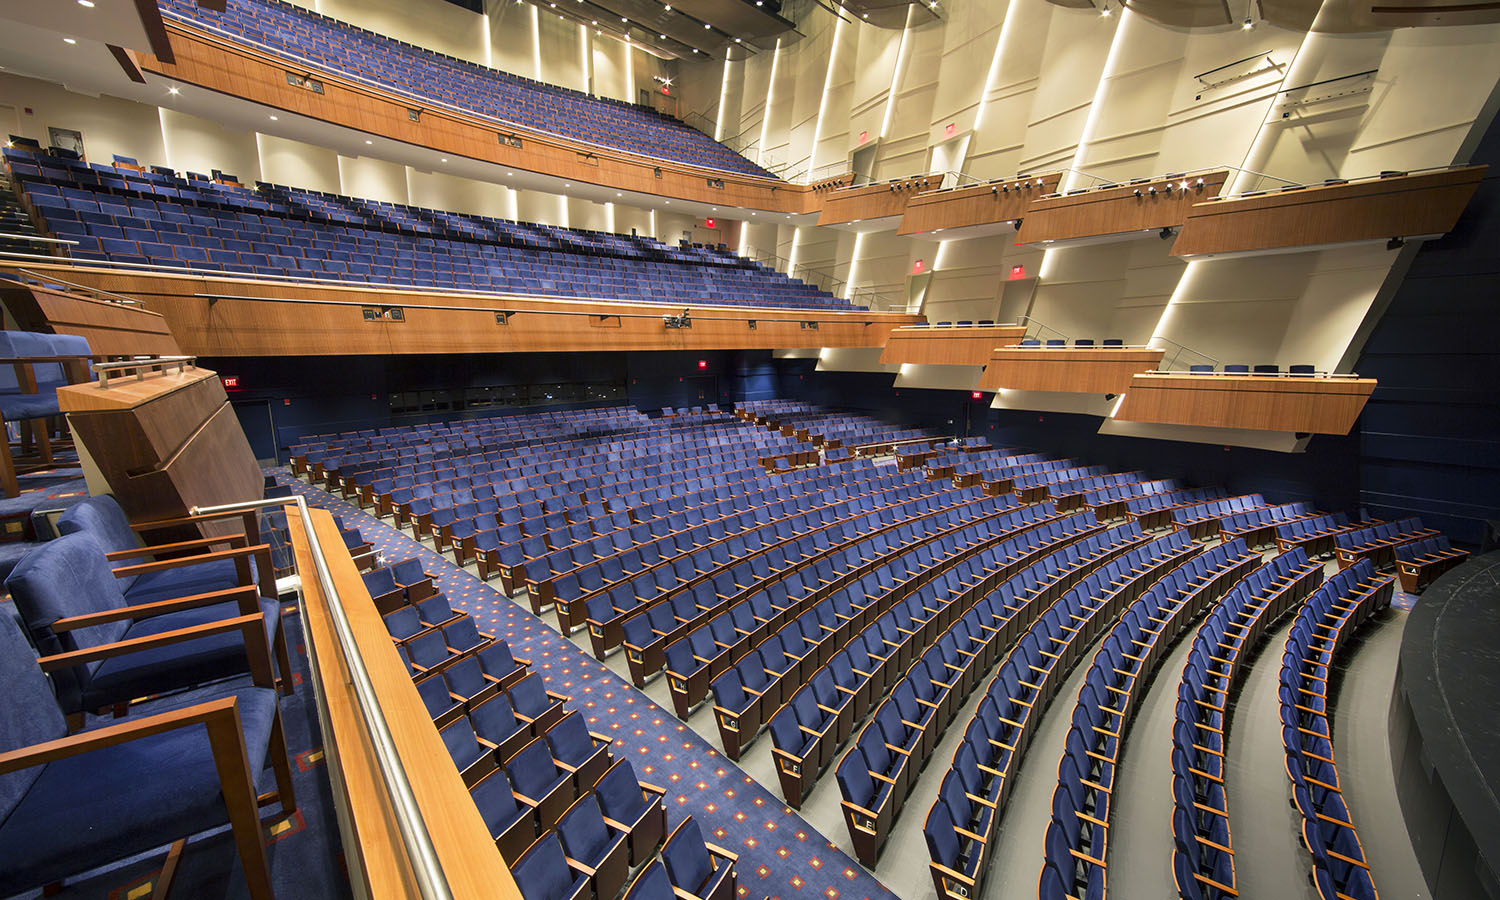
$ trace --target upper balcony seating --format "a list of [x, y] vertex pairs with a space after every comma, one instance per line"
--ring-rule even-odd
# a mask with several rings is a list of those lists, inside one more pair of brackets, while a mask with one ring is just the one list
[[328, 18], [292, 5], [271, 0], [230, 0], [219, 14], [188, 0], [169, 0], [161, 5], [167, 16], [243, 39], [261, 49], [313, 64], [333, 73], [489, 118], [653, 158], [765, 178], [775, 176], [697, 130], [650, 109], [542, 83], [427, 50]]
[[20, 194], [56, 236], [73, 241], [70, 256], [129, 265], [154, 265], [301, 280], [326, 280], [435, 289], [586, 298], [590, 300], [849, 310], [851, 303], [725, 250], [670, 246], [650, 238], [527, 223], [379, 202], [269, 184], [247, 187], [82, 163], [6, 147], [4, 154]]
[[[70, 735], [44, 671], [56, 672], [72, 663], [49, 654], [38, 660], [10, 613], [0, 609], [0, 749], [0, 894], [10, 896], [59, 882], [66, 876], [171, 843], [178, 852], [189, 835], [230, 823], [251, 900], [269, 900], [272, 892], [259, 806], [278, 802], [284, 815], [296, 809], [278, 702], [263, 644], [253, 665], [254, 679], [238, 678], [180, 698], [147, 702], [138, 714]], [[254, 781], [267, 765], [275, 770], [276, 790], [258, 797]], [[128, 655], [152, 657], [159, 651], [143, 648]], [[150, 693], [157, 685], [147, 681], [141, 685]]]

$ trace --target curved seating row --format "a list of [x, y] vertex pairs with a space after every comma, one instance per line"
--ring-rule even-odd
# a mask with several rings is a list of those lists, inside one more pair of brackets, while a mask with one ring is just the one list
[[1241, 539], [1254, 549], [1261, 549], [1276, 545], [1277, 529], [1284, 524], [1317, 516], [1317, 512], [1310, 502], [1303, 501], [1264, 507], [1232, 514], [1219, 519], [1219, 536], [1222, 541]]
[[[941, 896], [964, 889], [977, 897], [991, 857], [983, 848], [993, 845], [1002, 812], [1024, 755], [1044, 710], [1069, 670], [1097, 634], [1151, 584], [1173, 570], [1207, 573], [1209, 568], [1196, 560], [1203, 550], [1182, 534], [1174, 532], [1133, 548], [1091, 572], [1049, 604], [1025, 599], [1013, 607], [995, 607], [993, 595], [975, 606], [992, 610], [990, 641], [1006, 649], [998, 671], [988, 684], [942, 781], [936, 805], [943, 807], [928, 838], [934, 878]], [[846, 803], [845, 814], [851, 828], [867, 829], [878, 820], [879, 805]], [[936, 827], [944, 815], [969, 834], [961, 835]], [[868, 797], [871, 803], [885, 804], [885, 795], [879, 791]]]
[[763, 642], [755, 639], [756, 628], [735, 630], [734, 613], [746, 626], [756, 621], [756, 606], [768, 620], [763, 641], [796, 627], [803, 641], [791, 641], [800, 654], [813, 652], [821, 666], [837, 646], [841, 645], [884, 610], [882, 584], [903, 583], [910, 573], [930, 576], [946, 563], [1032, 521], [1029, 511], [1004, 512], [1008, 507], [992, 499], [981, 502], [996, 506], [993, 515], [972, 520], [957, 520], [949, 516], [925, 520], [926, 530], [896, 531], [895, 539], [912, 538], [898, 546], [877, 547], [874, 538], [859, 540], [815, 565], [807, 578], [800, 569], [756, 589], [751, 597], [733, 602], [700, 627], [664, 648], [668, 686], [678, 717], [686, 719], [694, 707], [707, 697], [709, 681]]
[[1342, 795], [1332, 740], [1329, 681], [1334, 658], [1365, 619], [1389, 605], [1394, 589], [1394, 578], [1377, 574], [1370, 560], [1362, 560], [1334, 575], [1305, 601], [1288, 636], [1281, 661], [1279, 695], [1286, 772], [1291, 783], [1293, 804], [1302, 818], [1302, 843], [1311, 853], [1313, 882], [1321, 900], [1374, 900], [1378, 898], [1367, 859], [1358, 838], [1347, 803]]
[[1262, 495], [1258, 493], [1211, 500], [1177, 507], [1172, 510], [1172, 522], [1175, 528], [1187, 531], [1196, 541], [1217, 538], [1222, 530], [1221, 521], [1227, 517], [1260, 509], [1267, 505]]
[[[790, 699], [802, 680], [812, 675], [817, 664], [831, 660], [833, 644], [825, 644], [826, 657], [801, 671], [802, 678], [784, 668], [775, 656], [769, 661], [755, 650], [711, 682], [716, 720], [726, 754], [735, 760], [786, 700]], [[881, 583], [878, 603], [885, 609], [846, 646], [862, 640], [871, 658], [883, 663], [893, 657], [897, 671], [909, 663], [914, 649], [925, 646], [935, 635], [946, 609], [928, 608], [908, 593], [927, 576], [936, 575], [962, 558], [954, 554], [943, 561], [927, 544], [909, 558], [903, 554], [898, 565], [889, 570], [890, 584]], [[1002, 534], [1030, 527], [1056, 516], [1050, 508], [1026, 507], [1001, 517]], [[858, 672], [874, 673], [865, 659], [856, 659]], [[855, 591], [841, 591], [841, 595], [852, 604]], [[866, 598], [861, 608], [874, 607], [874, 598]]]
[[1061, 900], [1065, 897], [1102, 897], [1107, 879], [1106, 857], [1115, 778], [1136, 708], [1164, 654], [1195, 619], [1251, 570], [1264, 571], [1258, 554], [1248, 550], [1243, 541], [1234, 540], [1209, 550], [1202, 558], [1214, 566], [1212, 575], [1180, 579], [1172, 572], [1149, 588], [1128, 608], [1097, 650], [1072, 712], [1071, 723], [1057, 770], [1058, 784], [1051, 801], [1052, 814], [1044, 835], [1044, 861], [1038, 882], [1038, 900]]
[[1135, 498], [1180, 490], [1180, 484], [1174, 479], [1163, 479], [1120, 484], [1089, 492], [1084, 496], [1084, 502], [1103, 522], [1126, 516], [1127, 512], [1127, 501]]
[[1352, 526], [1346, 513], [1338, 513], [1319, 515], [1278, 525], [1275, 538], [1278, 552], [1286, 552], [1295, 548], [1301, 548], [1312, 558], [1327, 557], [1333, 555], [1336, 534], [1363, 526], [1356, 524]]
[[1178, 686], [1171, 755], [1174, 808], [1172, 823], [1174, 841], [1173, 870], [1177, 891], [1184, 900], [1208, 900], [1235, 895], [1235, 874], [1224, 779], [1229, 705], [1245, 672], [1243, 663], [1261, 637], [1279, 617], [1295, 607], [1323, 581], [1322, 564], [1309, 560], [1300, 548], [1279, 555], [1233, 587], [1198, 629]]
[[[864, 656], [872, 650], [896, 663], [876, 672], [853, 668], [847, 657], [818, 671], [769, 722], [774, 757], [783, 794], [789, 804], [796, 809], [852, 731], [864, 718], [872, 704], [885, 696], [894, 672], [901, 672], [903, 653], [890, 653], [889, 629], [867, 627], [844, 647], [858, 650], [853, 641], [863, 641]], [[995, 585], [1042, 555], [1088, 546], [1083, 552], [1099, 557], [1136, 538], [1101, 534], [1091, 516], [1083, 514], [1061, 520], [1053, 519], [1007, 532], [1001, 539], [889, 585], [879, 581], [867, 589], [862, 581], [859, 590], [874, 590], [881, 603], [903, 602], [914, 612], [919, 609], [945, 630], [939, 641], [954, 634], [954, 616], [968, 612], [975, 599], [988, 593]], [[919, 635], [912, 652], [927, 649]], [[965, 643], [956, 655], [965, 657], [972, 652]], [[991, 660], [988, 654], [978, 655], [985, 667]], [[1025, 507], [1018, 514], [1034, 511], [1037, 507]]]
[[1212, 486], [1146, 494], [1125, 500], [1125, 513], [1147, 531], [1173, 526], [1173, 514], [1176, 509], [1226, 497], [1225, 489], [1217, 486]]
[[1394, 564], [1396, 558], [1395, 551], [1398, 546], [1415, 541], [1438, 536], [1438, 530], [1424, 527], [1420, 517], [1409, 517], [1403, 519], [1345, 531], [1334, 536], [1335, 554], [1341, 568], [1348, 568], [1363, 560], [1369, 560], [1378, 568], [1388, 568]]
[[1437, 536], [1400, 545], [1395, 548], [1396, 563], [1403, 592], [1416, 593], [1447, 571], [1458, 565], [1469, 556], [1469, 552], [1451, 547], [1446, 535]]

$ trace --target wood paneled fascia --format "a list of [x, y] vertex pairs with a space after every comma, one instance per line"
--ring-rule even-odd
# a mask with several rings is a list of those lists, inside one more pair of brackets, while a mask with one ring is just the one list
[[1021, 243], [1049, 242], [1128, 233], [1183, 226], [1194, 204], [1217, 194], [1227, 177], [1227, 170], [1198, 175], [1156, 179], [1035, 199], [1027, 209], [1017, 240]]
[[[571, 351], [752, 349], [795, 347], [882, 347], [890, 329], [920, 321], [920, 317], [905, 314], [602, 302], [280, 282], [185, 274], [162, 274], [57, 266], [68, 280], [132, 297], [161, 314], [182, 352], [200, 356], [302, 356]], [[688, 328], [666, 328], [661, 317], [679, 314], [686, 308], [693, 325]], [[389, 307], [402, 310], [399, 321], [384, 314]], [[40, 274], [50, 267], [28, 265]], [[508, 313], [504, 325], [496, 317]]]
[[1002, 325], [944, 328], [922, 327], [906, 327], [893, 329], [889, 333], [879, 362], [889, 365], [907, 364], [932, 365], [984, 366], [997, 346], [1018, 342], [1025, 335], [1025, 326]]
[[1314, 377], [1159, 374], [1135, 374], [1114, 418], [1123, 421], [1306, 433], [1347, 435], [1377, 383], [1375, 379]]
[[[362, 84], [322, 69], [309, 69], [294, 62], [174, 21], [168, 23], [176, 63], [142, 54], [141, 67], [155, 74], [295, 114], [445, 153], [600, 186], [705, 203], [792, 214], [815, 211], [819, 206], [810, 187], [638, 155], [432, 105], [429, 101]], [[323, 84], [321, 94], [287, 83], [287, 72], [312, 76]], [[501, 144], [500, 134], [521, 138], [520, 148]], [[410, 120], [411, 109], [421, 109], [419, 122]]]
[[1171, 251], [1172, 256], [1193, 256], [1441, 234], [1451, 230], [1488, 168], [1480, 165], [1407, 175], [1394, 175], [1354, 182], [1266, 192], [1195, 203]]
[[180, 351], [162, 315], [145, 308], [17, 283], [0, 286], [0, 299], [22, 330], [82, 336], [89, 341], [90, 351], [96, 356], [177, 355]]
[[939, 230], [989, 224], [1024, 219], [1031, 204], [1035, 199], [1056, 190], [1062, 174], [1054, 172], [1025, 178], [924, 193], [911, 197], [897, 231], [899, 235], [925, 234]]
[[822, 203], [817, 225], [823, 226], [849, 223], [902, 215], [917, 192], [936, 187], [941, 181], [940, 176], [920, 176], [910, 179], [864, 186], [841, 188], [817, 195]]
[[1129, 389], [1134, 374], [1154, 370], [1165, 355], [1163, 350], [1150, 348], [1032, 348], [998, 347], [988, 357], [980, 385], [983, 390], [1018, 390], [1073, 393], [1120, 394]]

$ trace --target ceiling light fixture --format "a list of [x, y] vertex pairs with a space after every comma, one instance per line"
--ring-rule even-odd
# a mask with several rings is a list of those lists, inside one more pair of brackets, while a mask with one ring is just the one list
[[180, 90], [177, 86], [172, 86], [168, 88], [168, 93], [171, 95], [180, 95]]
[[445, 157], [441, 157], [439, 161], [445, 163], [449, 160]]
[[69, 37], [63, 38], [64, 43], [71, 45], [76, 45], [77, 42], [75, 38]]
[[94, 8], [96, 5], [94, 0], [78, 0], [78, 5], [82, 6], [86, 8]]
[[367, 145], [369, 145], [373, 144], [373, 140], [367, 139], [363, 142]]
[[272, 121], [278, 121], [279, 117], [273, 114], [274, 115], [269, 115], [269, 119]]

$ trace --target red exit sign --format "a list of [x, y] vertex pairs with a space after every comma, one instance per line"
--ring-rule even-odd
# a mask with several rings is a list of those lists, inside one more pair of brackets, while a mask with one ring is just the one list
[[223, 385], [226, 390], [234, 390], [240, 388], [240, 378], [237, 376], [222, 376], [221, 379]]

